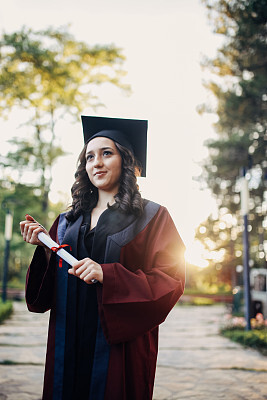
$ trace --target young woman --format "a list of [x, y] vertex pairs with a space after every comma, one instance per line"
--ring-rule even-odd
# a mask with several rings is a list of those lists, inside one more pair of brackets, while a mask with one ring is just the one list
[[49, 232], [50, 236], [60, 244], [67, 244], [72, 254], [79, 260], [72, 268], [44, 246], [38, 239], [38, 232], [46, 230], [28, 216], [21, 223], [21, 232], [25, 241], [37, 247], [27, 274], [26, 299], [29, 311], [41, 313], [51, 309], [48, 338], [43, 400], [152, 400], [158, 345], [158, 327], [183, 293], [185, 276], [183, 255], [184, 245], [166, 208], [141, 198], [136, 181], [137, 163], [133, 155], [138, 154], [145, 168], [143, 145], [139, 146], [143, 139], [138, 136], [142, 130], [146, 132], [146, 121], [142, 121], [142, 129], [137, 121], [82, 116], [85, 139], [85, 145], [80, 155], [76, 178], [72, 191], [73, 202], [70, 211], [59, 216]]

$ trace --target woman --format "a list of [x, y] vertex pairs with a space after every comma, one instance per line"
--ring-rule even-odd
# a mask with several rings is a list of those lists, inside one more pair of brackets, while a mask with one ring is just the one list
[[72, 268], [63, 261], [59, 262], [57, 256], [41, 244], [36, 235], [45, 229], [28, 216], [21, 223], [21, 230], [24, 240], [32, 244], [38, 245], [27, 274], [26, 289], [26, 299], [29, 311], [44, 312], [51, 309], [48, 339], [43, 399], [68, 400], [84, 399], [97, 400], [148, 400], [152, 398], [158, 346], [158, 328], [184, 291], [184, 246], [167, 210], [158, 204], [142, 199], [136, 183], [136, 173], [138, 166], [133, 154], [137, 156], [145, 169], [146, 121], [91, 117], [82, 117], [85, 145], [80, 155], [76, 178], [72, 191], [73, 202], [70, 211], [59, 216], [50, 230], [50, 236], [59, 243], [68, 245], [71, 253], [79, 260]]

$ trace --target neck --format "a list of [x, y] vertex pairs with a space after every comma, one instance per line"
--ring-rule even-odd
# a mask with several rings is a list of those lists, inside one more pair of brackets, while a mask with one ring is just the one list
[[115, 200], [114, 197], [117, 193], [117, 189], [113, 192], [107, 192], [99, 190], [98, 193], [98, 200], [96, 208], [102, 209], [106, 209], [107, 208], [107, 204], [111, 205], [114, 204]]

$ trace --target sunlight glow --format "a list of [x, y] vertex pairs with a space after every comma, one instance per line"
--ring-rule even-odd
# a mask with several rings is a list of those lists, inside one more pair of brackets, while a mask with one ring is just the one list
[[[181, 2], [170, 1], [160, 2], [142, 2], [142, 8], [128, 7], [127, 2], [119, 1], [116, 8], [113, 3], [106, 0], [94, 3], [77, 1], [75, 5], [58, 0], [52, 12], [44, 3], [28, 0], [26, 14], [24, 2], [16, 2], [16, 14], [13, 1], [5, 3], [5, 18], [1, 20], [2, 28], [9, 32], [15, 31], [21, 28], [21, 15], [24, 15], [23, 24], [35, 30], [46, 29], [48, 24], [53, 26], [68, 25], [71, 21], [71, 32], [77, 40], [86, 41], [92, 45], [112, 43], [121, 48], [126, 60], [122, 67], [127, 72], [124, 83], [131, 85], [132, 91], [130, 96], [122, 95], [121, 91], [111, 85], [95, 86], [91, 95], [97, 95], [105, 105], [96, 110], [88, 105], [82, 110], [82, 114], [126, 118], [140, 118], [149, 120], [147, 176], [145, 183], [140, 180], [142, 196], [167, 207], [186, 246], [188, 262], [203, 268], [209, 265], [204, 253], [204, 247], [194, 240], [195, 229], [210, 215], [217, 214], [217, 205], [206, 184], [202, 187], [196, 178], [202, 175], [201, 162], [207, 155], [207, 149], [202, 143], [214, 136], [213, 125], [218, 117], [212, 114], [199, 115], [197, 109], [198, 105], [213, 101], [201, 82], [209, 78], [209, 73], [201, 69], [202, 54], [212, 58], [223, 38], [213, 34], [207, 22], [206, 9], [196, 0]], [[62, 202], [63, 209], [70, 204], [70, 189], [73, 184], [77, 158], [83, 145], [82, 130], [79, 116], [76, 124], [67, 112], [63, 119], [58, 121], [56, 129], [57, 140], [66, 154], [58, 159], [52, 170], [53, 179], [48, 199], [53, 203]], [[0, 120], [1, 136], [1, 151], [4, 155], [13, 149], [8, 140], [14, 136], [29, 138], [29, 127], [23, 124], [29, 117], [18, 107], [11, 112], [7, 121]], [[25, 180], [30, 183], [35, 182], [36, 178], [29, 173]], [[200, 233], [206, 234], [205, 227], [200, 227]], [[228, 226], [229, 215], [223, 222]], [[138, 32], [135, 30], [138, 17]], [[215, 249], [209, 246], [210, 251]]]
[[205, 251], [204, 247], [199, 241], [195, 241], [190, 244], [189, 244], [185, 253], [185, 258], [187, 262], [193, 265], [197, 266], [201, 268], [206, 268], [209, 264], [209, 262], [204, 258], [203, 254]]

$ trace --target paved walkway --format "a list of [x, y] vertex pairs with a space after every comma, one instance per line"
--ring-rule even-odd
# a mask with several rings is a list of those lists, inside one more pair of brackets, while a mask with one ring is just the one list
[[[218, 326], [224, 311], [223, 306], [201, 307], [193, 307], [179, 306], [174, 308], [167, 320], [161, 327], [160, 345], [154, 395], [154, 400], [215, 400], [219, 399], [236, 400], [262, 400], [267, 399], [267, 358], [262, 356], [256, 351], [246, 349], [218, 335]], [[33, 314], [26, 311], [25, 302], [15, 303], [15, 312], [12, 318], [0, 327], [0, 400], [37, 400], [41, 399], [47, 329], [48, 314]]]
[[236, 400], [260, 400], [267, 399], [267, 358], [255, 350], [245, 349], [240, 345], [218, 335], [218, 328], [225, 310], [223, 306], [190, 307], [184, 306], [178, 306], [173, 309], [170, 315], [161, 327], [157, 374], [154, 395], [154, 400], [167, 400], [171, 399], [184, 400], [215, 400], [219, 399]]

